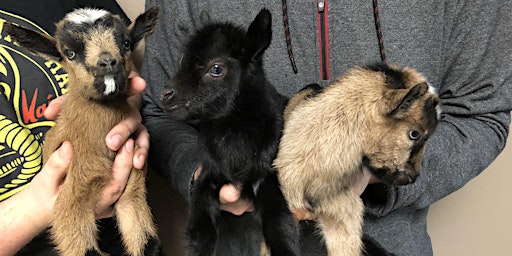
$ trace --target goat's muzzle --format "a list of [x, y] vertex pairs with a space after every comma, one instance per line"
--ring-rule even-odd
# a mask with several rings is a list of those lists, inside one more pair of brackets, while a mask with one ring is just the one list
[[121, 62], [116, 58], [109, 53], [102, 53], [99, 58], [97, 62], [97, 67], [99, 76], [100, 75], [107, 75], [119, 72], [119, 71], [121, 67]]
[[418, 176], [420, 175], [421, 169], [416, 167], [410, 163], [406, 163], [404, 167], [399, 168], [395, 166], [383, 166], [377, 167], [373, 165], [370, 159], [365, 155], [362, 160], [363, 165], [369, 169], [372, 174], [376, 177], [382, 182], [386, 184], [395, 185], [406, 185], [415, 182]]

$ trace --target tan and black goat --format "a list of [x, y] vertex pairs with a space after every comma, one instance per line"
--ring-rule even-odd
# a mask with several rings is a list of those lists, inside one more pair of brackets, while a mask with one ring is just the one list
[[362, 168], [366, 167], [385, 184], [401, 185], [413, 182], [420, 173], [426, 139], [433, 133], [438, 121], [438, 96], [431, 90], [424, 77], [414, 69], [380, 64], [372, 66], [352, 68], [331, 85], [320, 90], [311, 86], [306, 88], [291, 98], [285, 112], [285, 124], [278, 155], [274, 162], [284, 194], [291, 208], [301, 212], [311, 213], [317, 223], [326, 244], [329, 256], [359, 256], [363, 252], [362, 237], [363, 202], [351, 189], [363, 174]]
[[[85, 8], [76, 10], [66, 15], [64, 19], [57, 23], [55, 37], [42, 34], [17, 26], [6, 24], [4, 28], [14, 41], [30, 51], [46, 59], [60, 62], [69, 75], [67, 97], [55, 125], [46, 134], [43, 153], [45, 162], [54, 151], [65, 141], [71, 141], [74, 153], [68, 172], [54, 207], [51, 223], [51, 235], [61, 255], [70, 256], [85, 255], [88, 250], [95, 250], [100, 253], [97, 242], [98, 237], [94, 209], [102, 188], [111, 178], [111, 169], [116, 153], [108, 148], [105, 143], [105, 137], [112, 127], [128, 116], [131, 110], [128, 104], [126, 92], [127, 78], [133, 64], [131, 58], [132, 50], [153, 31], [158, 15], [158, 8], [153, 8], [140, 15], [128, 29], [119, 17], [103, 10]], [[125, 248], [129, 255], [143, 255], [145, 247], [150, 239], [156, 239], [157, 234], [149, 207], [146, 201], [145, 174], [139, 170], [133, 170], [131, 174], [124, 192], [115, 205], [115, 215]]]

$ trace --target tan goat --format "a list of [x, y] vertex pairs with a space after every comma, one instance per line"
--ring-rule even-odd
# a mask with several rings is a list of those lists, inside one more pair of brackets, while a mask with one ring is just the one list
[[361, 178], [363, 165], [384, 183], [399, 185], [413, 182], [420, 173], [425, 142], [435, 129], [439, 113], [437, 107], [439, 100], [422, 75], [414, 69], [383, 65], [352, 68], [330, 86], [320, 90], [310, 86], [292, 97], [285, 112], [285, 124], [278, 155], [274, 162], [284, 194], [291, 208], [301, 212], [310, 212], [315, 217], [326, 244], [329, 256], [359, 256], [363, 252], [362, 235], [363, 201], [351, 191], [351, 187]]
[[[49, 60], [59, 61], [69, 75], [67, 98], [54, 126], [46, 134], [43, 153], [44, 161], [65, 141], [71, 141], [74, 153], [67, 175], [55, 204], [52, 216], [51, 235], [61, 255], [68, 256], [85, 255], [88, 250], [95, 250], [101, 253], [97, 243], [98, 238], [94, 207], [99, 198], [102, 188], [111, 178], [111, 171], [116, 152], [108, 149], [105, 143], [105, 137], [112, 127], [128, 116], [132, 110], [127, 101], [126, 90], [127, 78], [133, 64], [130, 58], [134, 47], [153, 31], [158, 15], [158, 8], [153, 8], [140, 15], [130, 28], [126, 27], [120, 17], [103, 10], [85, 8], [73, 11], [57, 24], [55, 37], [45, 35], [13, 25], [5, 24], [4, 28], [15, 41], [32, 52]], [[150, 238], [156, 239], [157, 234], [146, 199], [145, 174], [139, 170], [132, 170], [124, 192], [115, 205], [115, 214], [122, 237], [125, 248], [130, 255], [143, 255], [144, 249]]]

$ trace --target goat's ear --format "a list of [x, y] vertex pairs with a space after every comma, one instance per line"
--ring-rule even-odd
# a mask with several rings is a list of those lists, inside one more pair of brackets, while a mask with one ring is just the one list
[[247, 32], [245, 40], [246, 40], [246, 45], [245, 52], [246, 56], [250, 59], [260, 59], [264, 51], [270, 44], [272, 36], [272, 20], [271, 13], [266, 9], [262, 9], [250, 25]]
[[62, 58], [56, 46], [56, 41], [53, 37], [40, 33], [34, 31], [23, 27], [14, 25], [10, 23], [5, 23], [3, 27], [6, 34], [10, 36], [12, 40], [19, 44], [20, 46], [36, 55], [37, 55], [47, 60], [51, 60], [58, 61]]
[[426, 94], [428, 90], [428, 84], [425, 82], [418, 84], [408, 90], [400, 89], [397, 91], [402, 91], [391, 96], [392, 97], [391, 102], [396, 102], [396, 104], [392, 111], [388, 114], [395, 118], [399, 119], [404, 117], [406, 113], [414, 103], [417, 100]]
[[159, 16], [159, 7], [152, 7], [145, 12], [138, 16], [134, 22], [129, 26], [130, 32], [130, 37], [132, 41], [134, 47], [140, 42], [148, 36], [153, 33], [155, 27]]
[[211, 21], [210, 15], [209, 15], [208, 11], [204, 10], [203, 11], [202, 10], [200, 14], [200, 18], [199, 20], [201, 25], [203, 25], [203, 26], [210, 23]]

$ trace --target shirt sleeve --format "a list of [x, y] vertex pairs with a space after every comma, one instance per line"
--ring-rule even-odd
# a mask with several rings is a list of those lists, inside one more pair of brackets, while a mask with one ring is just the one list
[[424, 208], [457, 190], [483, 171], [498, 155], [504, 148], [509, 133], [512, 87], [512, 50], [510, 46], [511, 22], [511, 3], [507, 1], [498, 1], [491, 3], [483, 1], [470, 1], [449, 11], [449, 20], [444, 28], [445, 38], [445, 70], [443, 82], [438, 92], [441, 99], [443, 114], [436, 130], [427, 143], [424, 156], [423, 171], [415, 183], [404, 186], [387, 186], [382, 184], [370, 185], [362, 196], [368, 213], [381, 216], [401, 207]]
[[142, 96], [143, 100], [142, 114], [143, 122], [151, 136], [149, 158], [149, 167], [162, 177], [172, 189], [180, 194], [188, 201], [190, 193], [190, 186], [194, 172], [199, 165], [197, 146], [197, 132], [193, 127], [170, 119], [163, 110], [160, 100], [163, 87], [176, 71], [181, 55], [181, 46], [195, 23], [191, 11], [195, 8], [190, 8], [188, 1], [180, 1], [146, 0], [146, 9], [156, 5], [160, 7], [160, 18], [154, 32], [148, 39], [141, 75], [147, 81], [147, 87]]

